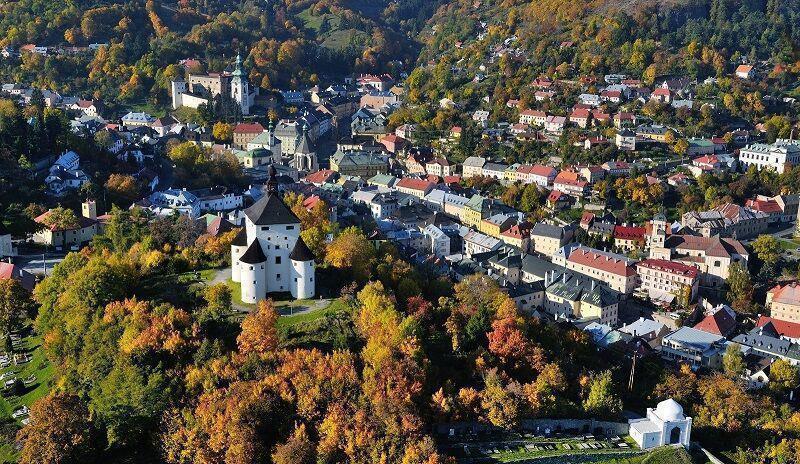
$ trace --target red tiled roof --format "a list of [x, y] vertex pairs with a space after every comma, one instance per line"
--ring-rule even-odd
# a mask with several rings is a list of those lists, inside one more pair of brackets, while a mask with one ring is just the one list
[[719, 160], [717, 156], [713, 155], [706, 155], [700, 157], [693, 160], [693, 164], [701, 164], [714, 165], [719, 163]]
[[771, 323], [778, 333], [782, 336], [795, 339], [800, 339], [800, 323], [798, 323], [776, 319], [766, 316], [761, 316], [756, 323], [756, 327], [761, 327], [769, 323]]
[[398, 136], [395, 134], [389, 134], [384, 136], [381, 140], [381, 142], [396, 143], [403, 143], [407, 140], [402, 137]]
[[0, 280], [11, 279], [16, 279], [27, 291], [32, 291], [35, 285], [35, 277], [31, 274], [20, 267], [12, 263], [0, 262]]
[[660, 88], [655, 89], [652, 95], [657, 96], [670, 96], [672, 92], [668, 89], [663, 88], [659, 87]]
[[739, 65], [736, 70], [737, 73], [741, 72], [745, 72], [746, 73], [752, 71], [753, 67], [754, 66], [748, 65], [747, 65], [741, 64], [743, 65]]
[[336, 173], [334, 170], [324, 169], [307, 175], [304, 179], [307, 183], [320, 184], [328, 182]]
[[573, 263], [583, 265], [621, 276], [631, 277], [636, 273], [630, 261], [623, 259], [610, 256], [610, 254], [591, 249], [580, 247], [573, 251], [569, 256], [568, 260]]
[[306, 209], [312, 209], [315, 205], [321, 201], [321, 198], [317, 195], [312, 195], [304, 200], [303, 205]]
[[588, 225], [596, 216], [595, 214], [587, 211], [584, 211], [581, 218], [580, 223], [581, 224]]
[[[51, 210], [49, 210], [34, 218], [34, 221], [47, 227], [53, 232], [61, 230], [76, 230], [78, 229], [59, 229], [55, 226], [46, 226], [45, 223], [46, 218], [50, 215]], [[77, 218], [79, 226], [78, 228], [84, 228], [89, 227], [97, 222], [97, 221], [82, 216], [78, 216]]]
[[591, 113], [588, 109], [579, 108], [573, 110], [570, 116], [570, 118], [583, 119], [588, 118]]
[[716, 312], [705, 317], [701, 322], [694, 326], [694, 328], [706, 332], [722, 336], [726, 336], [732, 332], [736, 326], [736, 321], [726, 309], [719, 309]]
[[584, 187], [588, 182], [580, 180], [578, 173], [570, 171], [561, 171], [556, 177], [554, 181], [555, 184], [559, 184], [572, 185], [580, 187]]
[[460, 182], [461, 180], [461, 176], [459, 175], [452, 175], [450, 176], [444, 176], [443, 181], [446, 184], [455, 184]]
[[407, 189], [424, 191], [432, 187], [436, 184], [427, 180], [420, 179], [407, 177], [401, 179], [395, 186], [397, 188], [405, 188]]
[[800, 285], [799, 287], [796, 281], [782, 286], [778, 285], [769, 290], [772, 295], [772, 301], [792, 305], [800, 305]]
[[566, 195], [562, 192], [557, 190], [553, 190], [548, 196], [548, 201], [551, 202], [555, 202], [559, 200], [563, 195]]
[[613, 237], [615, 238], [627, 240], [644, 240], [645, 234], [645, 228], [638, 226], [626, 226], [616, 225], [613, 230]]
[[622, 95], [621, 91], [617, 90], [605, 90], [607, 91], [602, 91], [600, 95], [602, 96], [613, 97], [617, 97], [618, 99]]
[[239, 134], [259, 134], [264, 132], [264, 127], [259, 123], [240, 123], [234, 128], [233, 132]]
[[747, 199], [745, 206], [750, 208], [754, 210], [766, 213], [782, 213], [783, 211], [780, 205], [774, 200], [769, 200]]
[[698, 270], [696, 267], [677, 262], [659, 259], [646, 259], [637, 263], [637, 266], [645, 267], [670, 273], [695, 278], [698, 274]]

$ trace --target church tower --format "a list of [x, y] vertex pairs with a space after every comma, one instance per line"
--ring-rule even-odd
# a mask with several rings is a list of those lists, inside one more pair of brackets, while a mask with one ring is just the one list
[[294, 167], [300, 172], [314, 172], [318, 171], [318, 159], [316, 153], [311, 147], [311, 143], [308, 134], [308, 124], [303, 124], [302, 133], [296, 147], [294, 157]]
[[249, 115], [250, 102], [249, 101], [249, 85], [244, 72], [242, 69], [242, 63], [241, 56], [237, 54], [235, 66], [235, 69], [232, 74], [231, 85], [231, 98], [238, 103], [241, 109], [243, 115]]

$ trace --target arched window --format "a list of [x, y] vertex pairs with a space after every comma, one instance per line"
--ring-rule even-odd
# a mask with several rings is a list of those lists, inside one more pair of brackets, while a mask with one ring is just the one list
[[681, 428], [677, 426], [674, 426], [670, 433], [670, 437], [669, 444], [676, 444], [680, 443], [681, 432]]

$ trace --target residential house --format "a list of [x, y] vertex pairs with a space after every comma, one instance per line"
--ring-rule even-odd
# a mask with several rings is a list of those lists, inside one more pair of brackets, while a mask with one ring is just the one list
[[645, 227], [639, 226], [615, 225], [613, 231], [614, 247], [618, 250], [626, 252], [644, 249], [646, 242], [645, 231]]
[[609, 287], [601, 280], [590, 278], [580, 274], [567, 271], [559, 273], [553, 270], [546, 275], [544, 282], [545, 290], [544, 311], [559, 319], [577, 319], [583, 321], [596, 321], [611, 326], [616, 325], [618, 320], [618, 309], [620, 298], [620, 293]]
[[428, 174], [443, 177], [449, 176], [453, 175], [455, 170], [454, 165], [449, 162], [446, 158], [440, 157], [439, 158], [435, 158], [429, 161], [425, 165], [425, 169]]
[[672, 362], [689, 364], [693, 369], [704, 368], [716, 368], [720, 365], [722, 356], [726, 346], [724, 337], [690, 327], [685, 326], [662, 338], [661, 354], [664, 359]]
[[636, 133], [630, 130], [626, 129], [622, 129], [617, 132], [615, 138], [615, 144], [618, 149], [625, 151], [636, 151]]
[[29, 292], [33, 291], [36, 283], [36, 279], [34, 275], [24, 269], [20, 266], [9, 262], [0, 262], [0, 281], [13, 279], [17, 281], [23, 288]]
[[578, 197], [583, 197], [589, 194], [590, 189], [588, 181], [583, 180], [577, 172], [564, 170], [559, 173], [555, 178], [553, 182], [553, 189], [571, 195]]
[[493, 251], [500, 248], [503, 244], [502, 240], [486, 235], [474, 230], [470, 230], [463, 238], [464, 248], [464, 253], [468, 256]]
[[716, 235], [728, 236], [737, 239], [743, 239], [759, 235], [767, 229], [769, 222], [769, 215], [755, 210], [730, 203], [725, 203], [707, 211], [693, 211], [685, 213], [682, 217], [681, 224], [699, 233], [706, 238]]
[[483, 165], [482, 172], [482, 176], [487, 177], [493, 178], [499, 180], [503, 180], [505, 176], [505, 173], [508, 168], [508, 165], [501, 163], [488, 162]]
[[547, 116], [545, 123], [545, 130], [548, 132], [557, 133], [561, 133], [565, 127], [566, 121], [566, 117], [560, 116]]
[[511, 227], [516, 221], [515, 217], [500, 213], [498, 213], [483, 219], [480, 223], [478, 228], [480, 232], [496, 238], [501, 238], [501, 233]]
[[578, 246], [571, 251], [566, 259], [566, 268], [605, 282], [611, 288], [623, 294], [631, 294], [639, 284], [634, 261], [622, 255], [603, 251], [583, 246]]
[[532, 228], [530, 232], [530, 237], [534, 251], [549, 257], [553, 255], [565, 245], [571, 241], [574, 235], [574, 227], [570, 226], [557, 226], [542, 222], [537, 222]]
[[757, 170], [769, 168], [780, 174], [784, 172], [787, 166], [796, 166], [800, 161], [800, 141], [791, 139], [778, 139], [775, 143], [771, 144], [757, 143], [748, 145], [739, 151], [739, 161], [745, 170], [750, 166], [756, 166]]
[[770, 309], [771, 316], [774, 320], [796, 323], [800, 323], [800, 287], [797, 282], [793, 282], [783, 285], [778, 285], [769, 290], [767, 294], [765, 306]]
[[752, 65], [742, 64], [736, 68], [735, 72], [735, 76], [741, 79], [749, 80], [754, 77], [754, 68]]
[[395, 184], [394, 188], [401, 192], [421, 199], [433, 190], [436, 184], [426, 180], [409, 177], [404, 177]]
[[547, 188], [552, 184], [558, 172], [553, 168], [549, 166], [537, 165], [520, 165], [516, 171], [516, 180], [525, 184], [535, 184], [543, 188]]
[[459, 219], [461, 223], [468, 227], [478, 227], [482, 220], [486, 215], [488, 211], [489, 200], [484, 199], [482, 196], [475, 194], [468, 201], [461, 210], [461, 215]]
[[797, 218], [798, 209], [800, 206], [800, 195], [796, 194], [789, 194], [787, 195], [778, 195], [774, 197], [770, 197], [763, 195], [759, 195], [754, 199], [748, 199], [745, 204], [745, 207], [768, 215], [769, 224], [794, 222]]
[[257, 123], [240, 123], [236, 125], [233, 131], [233, 146], [241, 150], [245, 149], [251, 141], [252, 141], [260, 134], [265, 132], [264, 128], [261, 124]]
[[727, 338], [735, 332], [737, 325], [735, 312], [728, 305], [720, 305], [712, 310], [697, 324], [693, 328], [700, 330]]
[[640, 290], [651, 299], [668, 303], [676, 298], [680, 299], [685, 298], [687, 303], [694, 301], [699, 287], [699, 270], [693, 266], [678, 262], [649, 258], [636, 263], [636, 268], [640, 283]]
[[548, 116], [546, 112], [537, 110], [524, 110], [519, 113], [519, 123], [524, 124], [531, 126], [536, 126], [540, 127], [544, 126], [547, 120]]
[[486, 158], [472, 156], [465, 159], [462, 165], [462, 177], [466, 179], [483, 175], [483, 167], [486, 162]]

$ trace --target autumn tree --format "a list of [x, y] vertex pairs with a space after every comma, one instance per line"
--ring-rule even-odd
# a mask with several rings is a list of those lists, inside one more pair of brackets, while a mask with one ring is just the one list
[[749, 312], [754, 289], [750, 274], [742, 262], [734, 262], [729, 267], [729, 275], [727, 281], [728, 289], [727, 296], [728, 300], [732, 302], [732, 308], [740, 312]]
[[258, 302], [256, 310], [246, 316], [241, 325], [242, 329], [237, 339], [237, 343], [240, 354], [245, 355], [253, 354], [263, 356], [274, 351], [278, 344], [278, 337], [275, 324], [279, 316], [275, 309], [271, 300], [262, 300]]
[[299, 424], [285, 443], [278, 445], [272, 455], [272, 460], [274, 464], [314, 464], [317, 462], [315, 458], [315, 447], [309, 436], [305, 424]]
[[768, 268], [772, 268], [779, 261], [782, 252], [780, 244], [774, 236], [766, 234], [761, 234], [752, 243], [752, 247], [758, 259]]
[[136, 180], [133, 176], [123, 174], [113, 173], [109, 177], [105, 185], [111, 195], [122, 200], [132, 200], [139, 197], [139, 189]]
[[232, 141], [233, 135], [234, 125], [222, 122], [216, 122], [213, 127], [212, 132], [214, 138], [219, 142], [228, 143]]
[[19, 432], [17, 438], [22, 444], [19, 457], [20, 464], [60, 464], [89, 462], [93, 461], [95, 441], [93, 437], [93, 427], [87, 407], [76, 395], [57, 393], [43, 398], [32, 405], [30, 413], [30, 423]]
[[589, 382], [589, 390], [586, 398], [583, 404], [587, 413], [599, 416], [613, 416], [619, 414], [622, 410], [622, 400], [617, 396], [616, 389], [613, 383], [611, 371], [607, 370], [593, 376]]
[[35, 306], [29, 291], [25, 289], [19, 281], [13, 278], [0, 279], [0, 334], [7, 334], [12, 331], [18, 329], [22, 321], [34, 313]]
[[50, 210], [46, 217], [44, 219], [44, 223], [48, 226], [57, 230], [68, 230], [77, 228], [79, 224], [78, 219], [73, 210], [59, 206]]
[[325, 263], [338, 269], [346, 269], [350, 271], [357, 280], [366, 281], [371, 274], [371, 267], [375, 255], [375, 251], [372, 245], [360, 229], [355, 227], [349, 227], [341, 232], [327, 247], [325, 258]]
[[770, 377], [769, 388], [776, 393], [784, 393], [790, 389], [795, 388], [800, 384], [800, 371], [797, 366], [793, 366], [787, 361], [783, 359], [777, 359], [770, 365]]
[[726, 375], [737, 380], [744, 371], [745, 367], [744, 359], [741, 350], [741, 346], [735, 343], [731, 343], [727, 347], [722, 359], [723, 363], [723, 368]]

